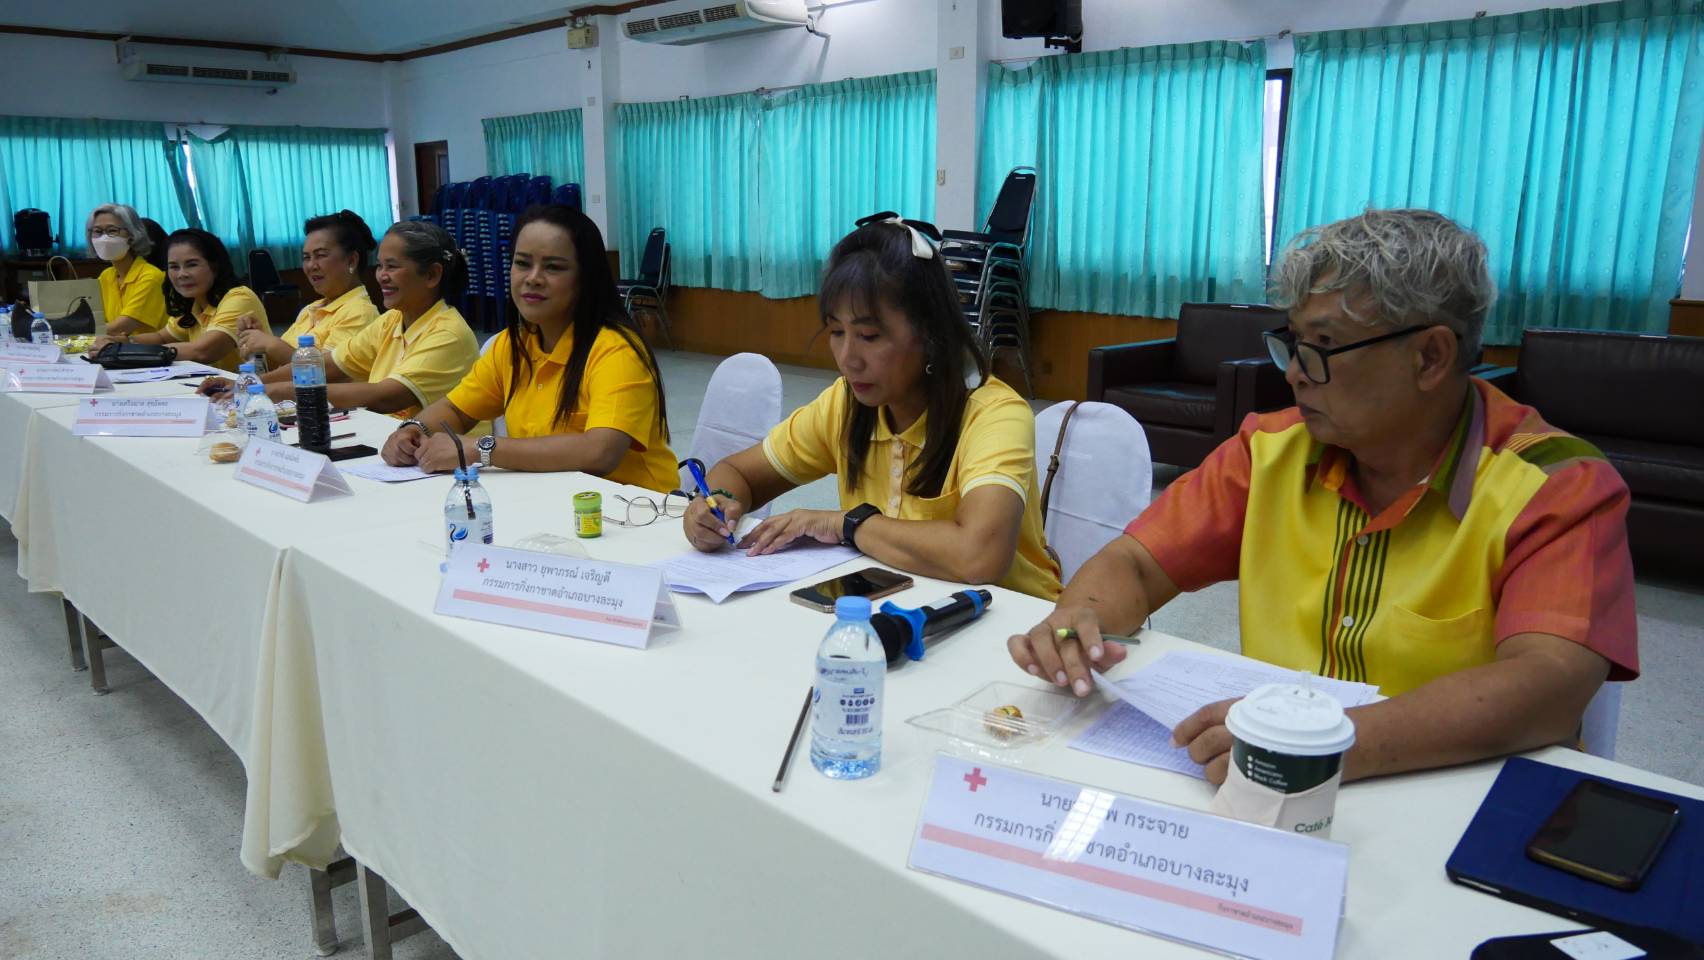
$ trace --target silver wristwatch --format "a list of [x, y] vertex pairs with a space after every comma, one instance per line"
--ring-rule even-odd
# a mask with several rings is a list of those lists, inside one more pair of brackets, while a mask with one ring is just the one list
[[497, 439], [494, 435], [489, 434], [477, 440], [476, 444], [482, 469], [488, 469], [491, 465], [491, 461]]
[[430, 431], [423, 422], [417, 419], [408, 419], [399, 424], [398, 430], [408, 426], [412, 426], [416, 427], [426, 436], [430, 436]]

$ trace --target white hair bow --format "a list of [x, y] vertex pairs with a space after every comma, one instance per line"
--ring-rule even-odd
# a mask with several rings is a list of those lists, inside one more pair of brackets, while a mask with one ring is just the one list
[[921, 232], [898, 216], [894, 216], [878, 222], [900, 226], [909, 233], [913, 256], [922, 259], [932, 259], [935, 254], [935, 248]]

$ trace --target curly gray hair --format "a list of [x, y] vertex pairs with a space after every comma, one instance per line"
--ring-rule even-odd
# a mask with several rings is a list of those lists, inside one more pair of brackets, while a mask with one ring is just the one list
[[113, 203], [107, 203], [96, 207], [90, 214], [86, 222], [85, 233], [86, 239], [92, 235], [95, 218], [103, 213], [113, 216], [128, 233], [130, 250], [139, 257], [146, 258], [153, 248], [153, 242], [142, 224], [142, 219], [134, 208], [128, 205]]
[[1497, 296], [1488, 272], [1486, 247], [1477, 235], [1439, 213], [1422, 209], [1368, 209], [1360, 215], [1303, 231], [1286, 247], [1271, 275], [1268, 291], [1273, 305], [1293, 310], [1314, 294], [1340, 292], [1345, 314], [1369, 326], [1444, 325], [1460, 337], [1460, 367], [1470, 369], [1479, 353], [1485, 318]]

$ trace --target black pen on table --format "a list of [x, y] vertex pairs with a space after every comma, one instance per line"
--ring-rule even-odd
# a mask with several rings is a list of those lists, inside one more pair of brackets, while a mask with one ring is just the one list
[[772, 786], [772, 792], [780, 793], [785, 780], [803, 728], [810, 711], [814, 691], [814, 687], [808, 689], [793, 729], [786, 749]]

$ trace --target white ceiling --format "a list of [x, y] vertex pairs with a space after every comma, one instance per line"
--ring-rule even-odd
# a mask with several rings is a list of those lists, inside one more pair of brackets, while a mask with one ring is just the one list
[[571, 8], [587, 6], [586, 0], [566, 5], [556, 0], [273, 0], [225, 0], [189, 3], [154, 0], [5, 0], [0, 3], [0, 23], [47, 28], [242, 42], [376, 54], [401, 53], [566, 15]]

